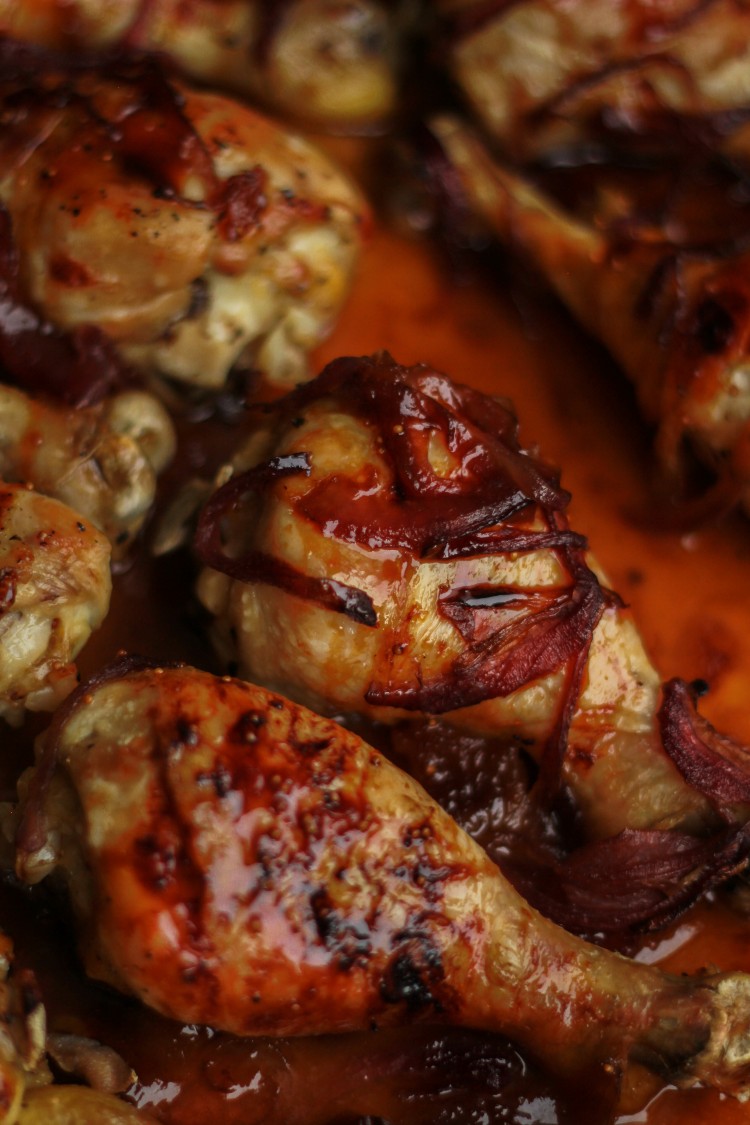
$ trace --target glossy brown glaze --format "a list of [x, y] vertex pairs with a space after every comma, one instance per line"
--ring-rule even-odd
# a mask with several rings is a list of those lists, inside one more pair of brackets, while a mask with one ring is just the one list
[[31, 781], [17, 840], [17, 873], [32, 883], [55, 867], [69, 890], [88, 970], [172, 1017], [250, 1036], [336, 1033], [422, 1020], [509, 1034], [554, 1073], [569, 1078], [603, 1067], [626, 1073], [632, 1060], [684, 1083], [697, 1081], [740, 1097], [750, 1082], [750, 975], [738, 973], [678, 978], [580, 941], [530, 909], [481, 850], [417, 784], [366, 743], [336, 724], [251, 684], [186, 668], [124, 668], [121, 663], [79, 691], [58, 713], [41, 748], [41, 783]]
[[[657, 531], [643, 518], [649, 511], [647, 441], [624, 383], [601, 378], [607, 361], [585, 344], [563, 315], [517, 274], [512, 278], [514, 299], [484, 273], [455, 285], [426, 247], [379, 229], [366, 254], [351, 304], [332, 341], [319, 353], [317, 367], [338, 356], [388, 349], [404, 363], [424, 362], [457, 372], [480, 389], [513, 398], [522, 422], [522, 439], [538, 441], [547, 461], [564, 466], [563, 482], [574, 495], [571, 518], [595, 543], [613, 583], [627, 598], [663, 674], [707, 679], [712, 688], [700, 705], [717, 726], [749, 741], [745, 670], [750, 664], [750, 624], [746, 612], [746, 573], [750, 554], [745, 526], [729, 522], [682, 537]], [[203, 1125], [219, 1116], [232, 1125], [251, 1122], [329, 1125], [333, 1121], [362, 1121], [373, 1115], [404, 1125], [454, 1121], [565, 1121], [567, 1125], [601, 1125], [609, 1113], [592, 1081], [577, 1091], [562, 1090], [495, 1036], [450, 1032], [365, 1034], [317, 1040], [243, 1042], [164, 1021], [85, 982], [62, 934], [58, 909], [38, 897], [31, 903], [2, 887], [2, 920], [19, 934], [19, 957], [36, 962], [55, 1028], [88, 1031], [119, 1049], [140, 1074], [131, 1097], [170, 1125]], [[94, 672], [122, 646], [162, 659], [182, 656], [205, 665], [214, 661], [190, 610], [192, 575], [187, 558], [150, 561], [139, 553], [128, 571], [115, 578], [114, 613], [83, 654], [84, 668]], [[525, 769], [503, 791], [496, 773], [474, 755], [441, 752], [426, 739], [420, 743], [420, 779], [435, 779], [436, 795], [471, 813], [469, 826], [486, 844], [501, 839], [529, 783]], [[668, 957], [673, 972], [707, 967], [750, 968], [747, 925], [740, 914], [720, 902], [693, 910], [681, 923], [639, 942], [643, 958]], [[710, 1091], [665, 1090], [643, 1111], [632, 1101], [625, 1117], [650, 1125], [740, 1125], [747, 1109]], [[183, 474], [216, 466], [240, 437], [236, 428], [217, 423], [189, 424], [181, 424], [181, 457], [162, 487], [166, 495]], [[30, 727], [3, 766], [6, 788], [13, 786], [17, 763], [29, 756]], [[9, 756], [20, 738], [6, 734], [3, 743]], [[643, 1084], [639, 1103], [646, 1103], [654, 1087]], [[354, 166], [362, 166], [360, 150], [351, 153]], [[394, 286], [393, 263], [398, 260], [398, 286]]]

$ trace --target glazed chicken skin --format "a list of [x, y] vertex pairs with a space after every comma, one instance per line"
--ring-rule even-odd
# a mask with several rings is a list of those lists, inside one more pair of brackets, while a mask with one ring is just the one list
[[361, 714], [383, 722], [436, 715], [465, 730], [519, 740], [541, 765], [540, 790], [550, 796], [562, 776], [573, 794], [590, 839], [602, 839], [630, 829], [711, 832], [720, 822], [745, 823], [748, 797], [747, 765], [728, 766], [738, 788], [720, 797], [693, 775], [717, 740], [697, 720], [686, 685], [673, 681], [663, 691], [631, 619], [615, 595], [601, 586], [584, 538], [569, 529], [564, 511], [568, 500], [553, 471], [519, 448], [514, 413], [500, 402], [456, 384], [428, 367], [404, 368], [383, 355], [333, 361], [320, 376], [259, 416], [258, 429], [235, 459], [236, 474], [205, 505], [196, 536], [197, 553], [206, 566], [199, 579], [198, 596], [214, 618], [213, 635], [220, 653], [248, 679], [264, 683], [326, 714]]
[[585, 328], [603, 343], [634, 384], [644, 416], [657, 427], [656, 450], [666, 485], [675, 497], [686, 496], [690, 461], [697, 456], [716, 480], [716, 487], [708, 490], [704, 504], [693, 504], [697, 514], [738, 503], [750, 511], [750, 295], [747, 282], [750, 261], [743, 239], [730, 239], [728, 245], [685, 247], [671, 237], [668, 228], [595, 213], [587, 220], [571, 215], [545, 193], [492, 158], [476, 134], [455, 117], [443, 117], [432, 121], [432, 129], [471, 206], [505, 245], [524, 256]]
[[0, 716], [13, 723], [21, 720], [24, 710], [52, 710], [74, 688], [78, 674], [73, 661], [93, 630], [99, 626], [108, 610], [111, 587], [109, 544], [104, 535], [66, 505], [23, 486], [4, 483], [0, 487]]
[[[0, 322], [0, 359], [16, 381], [29, 388], [30, 370], [41, 390], [58, 364], [58, 351], [91, 402], [82, 365], [95, 347], [102, 355], [87, 379], [122, 386], [128, 366], [207, 390], [221, 389], [232, 367], [261, 372], [270, 382], [285, 386], [305, 376], [307, 351], [328, 334], [347, 292], [367, 210], [358, 192], [319, 151], [248, 108], [218, 95], [191, 90], [166, 78], [153, 63], [120, 63], [100, 72], [92, 68], [57, 69], [37, 55], [7, 46], [1, 71], [3, 177], [0, 181], [2, 269], [6, 311]], [[68, 400], [81, 401], [74, 388]]]
[[29, 482], [42, 493], [62, 501], [95, 525], [109, 537], [115, 559], [127, 552], [155, 501], [157, 475], [171, 460], [175, 446], [174, 425], [156, 397], [141, 391], [120, 392], [91, 407], [75, 409], [33, 399], [15, 388], [0, 384], [0, 476], [4, 481]]
[[288, 119], [338, 131], [359, 131], [382, 125], [395, 110], [405, 31], [412, 25], [414, 4], [372, 0], [252, 0], [72, 0], [0, 0], [0, 33], [65, 53], [126, 49], [161, 53], [190, 77], [218, 89], [228, 89], [249, 97]]
[[17, 872], [33, 882], [56, 870], [71, 894], [87, 970], [181, 1021], [205, 1023], [243, 1035], [328, 1033], [425, 1020], [499, 1031], [514, 1038], [558, 1074], [575, 1075], [595, 1065], [639, 1061], [680, 1082], [701, 1081], [741, 1095], [750, 1075], [747, 1043], [750, 978], [734, 973], [692, 979], [673, 977], [582, 942], [536, 914], [514, 891], [487, 857], [413, 781], [355, 735], [273, 693], [227, 677], [219, 678], [185, 667], [144, 667], [124, 660], [87, 684], [59, 712], [44, 738], [37, 770], [24, 784], [26, 794], [17, 841]]
[[683, 120], [698, 137], [697, 125], [715, 132], [729, 151], [746, 146], [745, 110], [750, 92], [750, 7], [745, 0], [677, 0], [659, 5], [646, 0], [534, 0], [511, 3], [476, 0], [438, 0], [445, 31], [447, 63], [473, 111], [510, 160], [568, 159], [602, 143], [640, 147], [670, 146], [678, 139], [674, 124]]

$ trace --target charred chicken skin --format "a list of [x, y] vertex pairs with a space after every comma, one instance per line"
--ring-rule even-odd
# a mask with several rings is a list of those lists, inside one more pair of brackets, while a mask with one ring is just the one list
[[249, 679], [260, 681], [328, 714], [358, 713], [388, 723], [410, 716], [440, 715], [462, 729], [522, 740], [541, 765], [540, 790], [553, 792], [561, 775], [573, 793], [590, 837], [598, 840], [628, 830], [713, 831], [720, 824], [744, 824], [750, 792], [742, 749], [727, 749], [737, 763], [724, 762], [719, 738], [696, 716], [688, 687], [677, 681], [661, 686], [631, 619], [616, 595], [604, 587], [582, 536], [570, 529], [564, 512], [569, 498], [552, 470], [518, 446], [516, 419], [508, 405], [461, 386], [428, 367], [403, 368], [383, 355], [335, 361], [315, 380], [262, 413], [258, 430], [236, 458], [236, 474], [210, 499], [201, 516], [195, 545], [206, 566], [199, 581], [199, 596], [215, 618], [214, 635], [220, 650]]
[[0, 716], [12, 722], [21, 720], [24, 710], [52, 710], [75, 686], [77, 675], [74, 658], [108, 611], [111, 586], [109, 544], [103, 534], [64, 504], [19, 485], [0, 484]]
[[447, 64], [478, 118], [512, 160], [571, 157], [602, 143], [623, 143], [637, 147], [675, 144], [675, 122], [685, 121], [694, 136], [713, 131], [730, 150], [746, 144], [746, 109], [750, 92], [750, 6], [743, 0], [678, 0], [657, 5], [647, 0], [493, 0], [439, 0], [438, 7], [445, 27]]
[[129, 667], [125, 660], [91, 682], [60, 709], [44, 740], [37, 770], [28, 781], [17, 851], [18, 872], [32, 882], [56, 869], [69, 888], [88, 970], [184, 1022], [202, 1022], [244, 1035], [328, 1033], [423, 1019], [499, 1031], [512, 1036], [558, 1073], [572, 1075], [600, 1063], [635, 1059], [680, 1082], [701, 1081], [741, 1095], [748, 1080], [749, 979], [739, 973], [679, 979], [582, 942], [536, 914], [514, 891], [485, 854], [418, 785], [355, 735], [265, 689], [185, 668]]
[[349, 131], [368, 129], [385, 121], [395, 109], [404, 32], [412, 23], [412, 3], [395, 5], [377, 0], [191, 0], [52, 0], [0, 0], [0, 33], [65, 53], [93, 53], [123, 49], [161, 53], [191, 77], [218, 89], [228, 89], [250, 97], [286, 117], [324, 128]]
[[696, 454], [718, 481], [695, 512], [738, 503], [750, 511], [750, 294], [747, 283], [749, 259], [743, 238], [713, 245], [684, 246], [672, 237], [668, 227], [628, 221], [625, 215], [592, 214], [589, 221], [570, 214], [550, 196], [513, 171], [494, 160], [476, 134], [456, 118], [446, 117], [433, 120], [432, 127], [470, 204], [503, 243], [526, 257], [584, 327], [604, 344], [634, 384], [644, 416], [657, 427], [656, 449], [670, 491], [679, 498], [685, 494], [686, 467]]
[[0, 320], [0, 360], [23, 386], [55, 391], [78, 403], [126, 380], [128, 366], [206, 389], [221, 389], [233, 365], [262, 372], [271, 382], [284, 386], [305, 376], [307, 352], [329, 332], [344, 299], [359, 246], [366, 207], [356, 190], [320, 152], [248, 108], [218, 95], [195, 91], [169, 80], [150, 62], [113, 64], [106, 72], [87, 67], [57, 68], [49, 61], [7, 44], [0, 60], [0, 110], [3, 114], [0, 249], [4, 312]]

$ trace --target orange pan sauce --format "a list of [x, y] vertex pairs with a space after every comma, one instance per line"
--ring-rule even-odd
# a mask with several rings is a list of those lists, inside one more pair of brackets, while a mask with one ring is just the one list
[[[571, 525], [588, 536], [615, 589], [629, 602], [662, 677], [704, 678], [711, 687], [700, 708], [722, 729], [750, 744], [750, 597], [750, 523], [738, 517], [689, 533], [660, 529], [650, 496], [649, 436], [637, 413], [630, 390], [600, 350], [584, 339], [562, 312], [525, 277], [485, 266], [457, 281], [430, 243], [377, 226], [365, 251], [356, 286], [338, 329], [314, 358], [316, 370], [333, 357], [387, 348], [402, 365], [426, 361], [457, 379], [515, 401], [524, 445], [536, 445], [546, 460], [562, 467], [562, 482], [572, 492]], [[130, 1095], [145, 1111], [172, 1125], [200, 1125], [220, 1119], [223, 1125], [351, 1125], [385, 1119], [396, 1125], [423, 1125], [437, 1121], [474, 1125], [510, 1122], [527, 1125], [603, 1125], [592, 1090], [559, 1092], [503, 1042], [467, 1033], [443, 1034], [432, 1029], [297, 1042], [240, 1041], [174, 1025], [83, 981], [61, 925], [46, 904], [27, 906], [12, 889], [0, 893], [0, 914], [15, 936], [20, 956], [37, 966], [54, 1026], [95, 1035], [119, 1049], [140, 1075]], [[183, 612], [192, 585], [186, 555], [154, 564], [141, 558], [117, 578], [112, 616], [84, 654], [84, 672], [92, 671], [120, 647], [213, 666], [208, 649]], [[750, 919], [725, 898], [695, 908], [668, 931], [644, 943], [638, 955], [678, 970], [750, 968]], [[618, 1122], [658, 1125], [735, 1125], [750, 1121], [750, 1108], [706, 1091], [659, 1090], [648, 1077], [636, 1086]], [[211, 461], [212, 422], [191, 425], [183, 456], [194, 468]], [[332, 148], [361, 168], [363, 151], [338, 141]], [[509, 1091], [488, 1097], [479, 1092], [499, 1083]], [[218, 442], [226, 450], [236, 439], [223, 433]]]

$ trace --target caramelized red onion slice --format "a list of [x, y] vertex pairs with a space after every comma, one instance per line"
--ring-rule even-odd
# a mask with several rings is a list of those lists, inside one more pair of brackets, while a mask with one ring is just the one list
[[[501, 522], [538, 504], [549, 511], [563, 511], [570, 497], [560, 486], [555, 471], [521, 450], [517, 438], [517, 419], [508, 405], [470, 388], [453, 384], [447, 377], [423, 365], [405, 369], [385, 353], [369, 357], [346, 357], [333, 361], [314, 382], [293, 393], [279, 406], [285, 417], [293, 417], [313, 400], [330, 397], [344, 401], [346, 409], [377, 429], [380, 446], [393, 478], [386, 486], [374, 476], [363, 487], [335, 474], [320, 483], [298, 504], [303, 514], [339, 539], [373, 548], [388, 547], [412, 551], [418, 557], [438, 551], [443, 544]], [[439, 432], [457, 467], [449, 476], [438, 476], [429, 459], [429, 442]]]
[[465, 558], [497, 553], [520, 553], [559, 549], [578, 551], [586, 551], [588, 544], [587, 538], [566, 528], [539, 531], [519, 529], [511, 525], [507, 526], [485, 528], [464, 537], [458, 537], [437, 546], [429, 552], [430, 558], [447, 560], [459, 558]]
[[671, 830], [626, 830], [616, 836], [579, 848], [565, 859], [515, 866], [508, 863], [505, 873], [536, 908], [559, 924], [579, 934], [625, 935], [630, 932], [652, 932], [669, 924], [708, 891], [745, 867], [750, 841], [750, 825], [728, 827], [711, 836], [699, 838]]
[[250, 551], [238, 557], [227, 556], [222, 543], [222, 521], [232, 512], [238, 509], [249, 494], [270, 486], [275, 481], [289, 475], [309, 472], [309, 456], [303, 452], [274, 458], [232, 478], [213, 495], [201, 512], [194, 540], [194, 548], [201, 562], [236, 580], [244, 582], [261, 582], [281, 588], [293, 595], [313, 601], [326, 608], [343, 614], [363, 625], [376, 626], [377, 618], [371, 598], [362, 591], [332, 579], [309, 577], [283, 561], [261, 551]]
[[697, 712], [694, 693], [685, 681], [673, 678], [663, 686], [663, 696], [658, 718], [664, 749], [687, 782], [706, 797], [728, 821], [734, 819], [733, 809], [738, 805], [750, 804], [750, 750], [717, 731], [708, 720]]
[[[440, 612], [459, 629], [467, 643], [465, 652], [452, 664], [450, 682], [443, 677], [404, 686], [386, 682], [372, 684], [367, 694], [368, 702], [438, 713], [473, 705], [489, 698], [506, 696], [538, 679], [558, 671], [582, 651], [587, 651], [591, 636], [606, 604], [606, 596], [593, 575], [564, 588], [542, 588], [530, 591], [517, 589], [506, 596], [514, 598], [514, 606], [521, 611], [507, 617], [508, 603], [499, 606], [500, 621], [493, 626], [491, 596], [488, 589], [482, 588], [487, 602], [476, 602], [476, 590], [453, 590], [440, 599]], [[493, 588], [496, 595], [502, 598], [504, 588]]]

